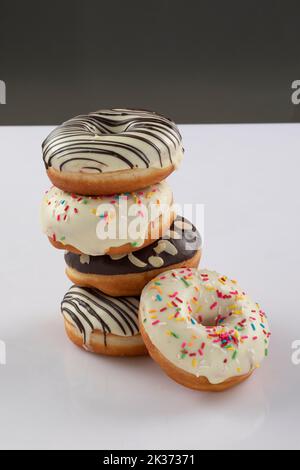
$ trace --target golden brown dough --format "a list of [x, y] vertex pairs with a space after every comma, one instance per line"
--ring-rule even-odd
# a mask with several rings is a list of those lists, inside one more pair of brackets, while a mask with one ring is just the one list
[[169, 377], [178, 383], [184, 386], [198, 391], [217, 392], [223, 392], [247, 380], [252, 375], [253, 371], [252, 371], [246, 375], [233, 377], [219, 384], [211, 384], [206, 377], [197, 377], [175, 366], [163, 356], [150, 340], [141, 322], [140, 324], [140, 331], [148, 351], [153, 360], [159, 364], [160, 366]]
[[147, 349], [146, 349], [140, 334], [131, 337], [119, 336], [111, 334], [106, 334], [106, 340], [107, 344], [105, 347], [104, 336], [100, 330], [95, 330], [91, 335], [88, 343], [85, 347], [83, 338], [78, 329], [65, 319], [65, 329], [69, 338], [75, 345], [93, 353], [111, 356], [136, 356], [147, 355]]
[[167, 178], [175, 169], [173, 164], [168, 167], [160, 169], [134, 169], [97, 174], [61, 172], [51, 167], [46, 171], [53, 185], [67, 192], [85, 195], [94, 196], [115, 194], [119, 194], [125, 192], [133, 192], [147, 187], [160, 182]]
[[121, 296], [131, 296], [140, 295], [143, 289], [148, 282], [161, 273], [169, 270], [184, 267], [198, 267], [201, 257], [201, 249], [194, 256], [194, 257], [184, 262], [153, 270], [139, 273], [116, 275], [112, 276], [81, 273], [73, 268], [67, 267], [66, 269], [66, 273], [69, 279], [75, 284], [82, 287], [93, 287], [98, 289], [108, 295], [116, 297]]

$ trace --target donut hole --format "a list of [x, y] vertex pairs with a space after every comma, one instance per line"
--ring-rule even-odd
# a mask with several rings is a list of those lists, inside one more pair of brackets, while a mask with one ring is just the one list
[[216, 322], [217, 318], [213, 319], [208, 318], [203, 321], [202, 321], [201, 325], [207, 328], [212, 327], [218, 326], [217, 325], [217, 320]]
[[215, 314], [207, 314], [207, 312], [203, 313], [198, 313], [194, 315], [193, 316], [195, 320], [196, 320], [198, 324], [207, 328], [211, 328], [223, 325], [225, 325], [226, 321], [227, 320], [231, 317], [232, 313], [229, 313], [224, 311], [223, 315], [219, 313]]
[[198, 324], [207, 328], [212, 328], [218, 326], [217, 319], [217, 317], [213, 318], [203, 318], [203, 316], [199, 315], [195, 318]]

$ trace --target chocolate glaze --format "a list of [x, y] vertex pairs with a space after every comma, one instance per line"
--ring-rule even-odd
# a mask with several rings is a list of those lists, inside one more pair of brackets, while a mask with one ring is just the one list
[[[68, 252], [65, 255], [65, 260], [67, 265], [81, 273], [89, 274], [108, 275], [120, 275], [138, 273], [150, 271], [160, 267], [166, 267], [186, 261], [194, 257], [196, 253], [202, 246], [202, 240], [200, 235], [196, 228], [187, 220], [181, 217], [177, 217], [170, 229], [171, 236], [169, 235], [144, 248], [132, 254], [139, 262], [140, 267], [135, 264], [126, 256], [120, 259], [112, 259], [109, 255], [99, 256], [93, 256], [79, 255]], [[157, 253], [156, 249], [165, 239], [169, 241], [168, 250], [174, 253], [164, 251]], [[154, 260], [159, 262], [159, 265], [151, 264]], [[173, 231], [176, 237], [172, 236]], [[179, 227], [183, 225], [184, 228]]]

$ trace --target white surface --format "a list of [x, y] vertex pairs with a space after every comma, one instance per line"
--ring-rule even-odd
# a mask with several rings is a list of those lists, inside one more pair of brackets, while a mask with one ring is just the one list
[[0, 448], [91, 448], [106, 449], [261, 448], [299, 448], [300, 390], [300, 368], [291, 363], [292, 342], [300, 337], [299, 293], [299, 215], [300, 125], [240, 126], [182, 126], [187, 154], [180, 171], [170, 178], [177, 202], [206, 203], [205, 253], [202, 265], [237, 278], [240, 283], [269, 314], [273, 335], [269, 358], [250, 380], [240, 387], [221, 395], [202, 394], [181, 387], [167, 378], [150, 358], [128, 359], [114, 359], [93, 356], [78, 349], [66, 339], [60, 314], [60, 302], [70, 283], [64, 276], [63, 253], [53, 249], [40, 231], [38, 217], [39, 203], [43, 192], [49, 185], [41, 161], [40, 141], [50, 132], [48, 128], [0, 128], [1, 174], [0, 200], [1, 218], [1, 291], [0, 338], [7, 344], [7, 366], [0, 366]]

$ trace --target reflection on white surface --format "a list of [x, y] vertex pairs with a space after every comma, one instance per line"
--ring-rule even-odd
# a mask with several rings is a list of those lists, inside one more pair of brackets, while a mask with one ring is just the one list
[[[96, 426], [100, 419], [108, 425], [114, 423], [126, 433], [127, 424], [137, 428], [147, 437], [147, 429], [155, 429], [162, 418], [167, 425], [169, 440], [178, 438], [178, 423], [188, 427], [191, 422], [199, 432], [194, 436], [188, 432], [181, 434], [181, 444], [185, 447], [202, 446], [198, 440], [202, 433], [206, 443], [210, 441], [220, 446], [245, 440], [255, 434], [263, 424], [268, 413], [268, 403], [261, 384], [254, 376], [243, 385], [223, 394], [210, 394], [193, 391], [178, 385], [165, 376], [158, 366], [154, 364], [150, 358], [123, 359], [96, 357], [91, 358], [91, 354], [82, 351], [77, 351], [72, 346], [65, 348], [64, 358], [65, 374], [69, 388], [69, 407], [79, 416], [93, 416], [90, 424]], [[227, 432], [229, 422], [233, 432]], [[154, 446], [161, 446], [158, 438]], [[145, 429], [141, 429], [141, 423], [146, 423]], [[116, 388], [116, 381], [120, 384]], [[99, 428], [99, 438], [101, 433]]]
[[186, 154], [181, 170], [169, 179], [177, 202], [205, 203], [205, 247], [202, 266], [223, 272], [238, 280], [268, 313], [272, 332], [270, 356], [246, 383], [224, 394], [214, 395], [195, 392], [171, 382], [149, 358], [123, 359], [96, 357], [77, 348], [66, 338], [58, 305], [70, 285], [64, 274], [63, 253], [53, 249], [39, 230], [38, 209], [42, 193], [49, 185], [41, 161], [40, 143], [50, 128], [0, 128], [0, 153], [9, 156], [3, 162], [5, 174], [13, 174], [17, 192], [11, 192], [11, 178], [4, 178], [0, 187], [0, 210], [5, 216], [5, 230], [0, 230], [1, 256], [1, 287], [0, 338], [6, 341], [7, 365], [0, 368], [0, 448], [50, 448], [167, 449], [202, 448], [212, 449], [247, 448], [299, 448], [300, 392], [300, 367], [292, 363], [292, 342], [300, 338], [299, 293], [299, 235], [300, 229], [299, 164], [299, 125], [265, 126], [183, 126]]

